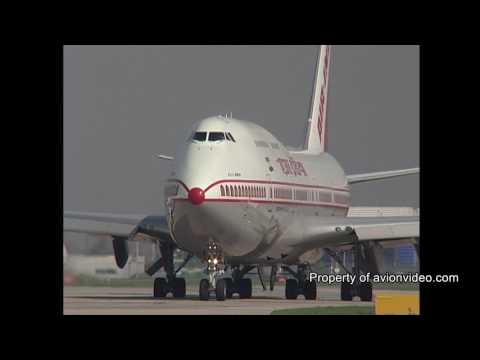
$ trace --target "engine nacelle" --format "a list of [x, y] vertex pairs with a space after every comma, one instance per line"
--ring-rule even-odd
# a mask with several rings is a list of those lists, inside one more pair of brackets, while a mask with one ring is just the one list
[[319, 248], [315, 248], [315, 249], [310, 250], [302, 254], [299, 258], [300, 263], [307, 263], [312, 265], [318, 263], [318, 262], [324, 254], [324, 250]]
[[129, 254], [127, 239], [128, 238], [122, 237], [113, 237], [113, 246], [116, 263], [119, 268], [123, 268], [126, 264], [128, 260]]

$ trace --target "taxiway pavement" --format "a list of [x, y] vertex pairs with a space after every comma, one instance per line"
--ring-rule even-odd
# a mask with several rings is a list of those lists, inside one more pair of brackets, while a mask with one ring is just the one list
[[[254, 287], [252, 299], [239, 299], [235, 297], [224, 301], [218, 301], [213, 297], [208, 301], [199, 301], [197, 288], [188, 288], [186, 299], [176, 299], [170, 296], [162, 299], [154, 299], [151, 288], [103, 287], [94, 287], [66, 286], [64, 290], [64, 314], [93, 315], [267, 315], [275, 310], [282, 309], [327, 306], [344, 306], [348, 305], [371, 306], [372, 302], [363, 302], [359, 301], [347, 302], [340, 301], [340, 289], [335, 287], [319, 287], [317, 291], [317, 300], [304, 300], [302, 296], [295, 300], [285, 300], [284, 295], [284, 286], [277, 286], [274, 291], [265, 291], [261, 288]], [[374, 294], [381, 292], [397, 292], [394, 290], [374, 290]]]

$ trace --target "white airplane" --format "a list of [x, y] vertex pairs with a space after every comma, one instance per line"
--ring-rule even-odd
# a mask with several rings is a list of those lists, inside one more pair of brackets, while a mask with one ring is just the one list
[[[351, 175], [346, 175], [336, 160], [326, 152], [326, 118], [329, 68], [332, 46], [322, 45], [319, 52], [314, 90], [303, 150], [289, 150], [267, 130], [253, 123], [226, 116], [215, 116], [196, 122], [188, 139], [183, 140], [175, 156], [157, 155], [161, 159], [173, 162], [173, 170], [164, 187], [166, 215], [123, 215], [66, 211], [64, 215], [64, 230], [112, 235], [117, 266], [123, 267], [128, 259], [127, 241], [151, 241], [160, 256], [145, 266], [145, 271], [153, 276], [162, 266], [168, 277], [154, 279], [154, 297], [165, 297], [168, 292], [179, 298], [185, 297], [185, 280], [175, 275], [192, 256], [198, 256], [206, 265], [208, 277], [200, 281], [199, 298], [207, 301], [213, 292], [217, 300], [223, 300], [237, 294], [242, 298], [252, 297], [252, 279], [243, 277], [256, 267], [263, 285], [263, 267], [271, 267], [269, 289], [273, 289], [277, 269], [281, 267], [293, 276], [286, 281], [285, 295], [287, 299], [295, 299], [301, 294], [307, 299], [317, 299], [317, 284], [308, 278], [309, 267], [327, 253], [348, 272], [358, 277], [362, 272], [380, 272], [380, 251], [384, 245], [411, 243], [415, 245], [418, 253], [419, 216], [375, 217], [346, 217], [350, 204], [350, 185], [362, 182], [372, 181], [419, 173], [419, 168]], [[341, 299], [347, 301], [358, 295], [362, 301], [372, 301], [372, 284], [357, 281], [353, 284], [341, 283]], [[347, 270], [336, 252], [349, 247], [354, 249], [356, 266]], [[173, 251], [178, 248], [188, 253], [185, 262], [175, 270], [173, 263]], [[233, 277], [225, 277], [225, 269], [230, 269]]]

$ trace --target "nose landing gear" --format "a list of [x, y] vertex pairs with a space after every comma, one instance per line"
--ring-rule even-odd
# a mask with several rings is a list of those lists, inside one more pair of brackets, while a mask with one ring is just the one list
[[208, 242], [208, 248], [206, 252], [208, 279], [203, 279], [200, 281], [199, 292], [199, 296], [201, 300], [208, 300], [210, 297], [210, 293], [215, 293], [215, 296], [218, 301], [224, 301], [226, 297], [226, 291], [227, 287], [223, 278], [220, 278], [223, 274], [225, 270], [223, 255], [220, 247], [213, 241]]

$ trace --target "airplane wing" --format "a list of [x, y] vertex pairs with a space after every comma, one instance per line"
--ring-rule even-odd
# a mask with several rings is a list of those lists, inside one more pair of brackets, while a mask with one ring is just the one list
[[419, 238], [419, 216], [394, 216], [392, 217], [351, 217], [328, 220], [329, 221], [312, 221], [305, 223], [304, 234], [304, 240], [300, 243], [296, 245], [300, 252], [316, 248], [323, 248], [351, 246], [355, 241], [364, 242], [371, 241], [385, 246], [397, 245], [405, 243], [416, 244]]
[[408, 169], [398, 170], [378, 172], [350, 175], [347, 176], [347, 180], [349, 184], [352, 184], [364, 182], [380, 180], [390, 178], [407, 175], [416, 174], [420, 172], [420, 168], [412, 168]]
[[[110, 235], [113, 239], [113, 244], [115, 259], [118, 266], [122, 268], [126, 265], [129, 255], [127, 241], [148, 241], [160, 244], [175, 245], [170, 233], [169, 227], [165, 216], [157, 215], [124, 215], [105, 213], [97, 213], [64, 211], [64, 232], [75, 232], [102, 235]], [[161, 253], [155, 252], [145, 257], [145, 272], [152, 276], [164, 263]]]
[[165, 216], [157, 215], [125, 215], [106, 213], [82, 212], [64, 211], [64, 231], [84, 233], [100, 235], [108, 235], [125, 238], [130, 241], [156, 238], [162, 241], [172, 241], [167, 221]]

